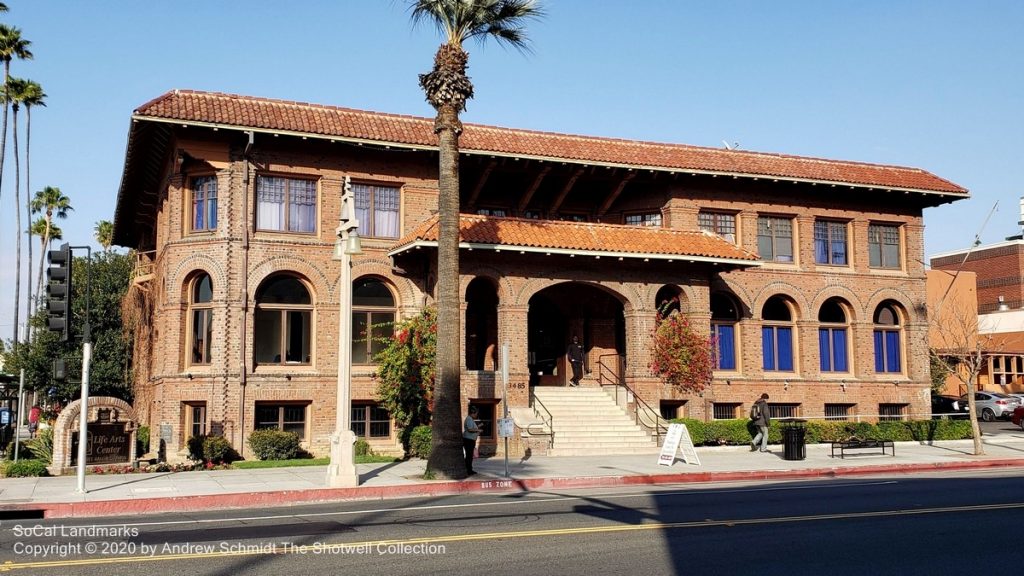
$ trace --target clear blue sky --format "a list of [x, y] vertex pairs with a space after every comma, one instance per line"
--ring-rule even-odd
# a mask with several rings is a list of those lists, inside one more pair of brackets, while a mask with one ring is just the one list
[[[547, 0], [548, 18], [529, 27], [534, 53], [525, 55], [496, 45], [470, 45], [470, 73], [477, 92], [463, 119], [469, 122], [569, 133], [713, 146], [737, 142], [742, 149], [921, 167], [970, 189], [973, 198], [926, 211], [926, 255], [969, 246], [996, 200], [1000, 206], [980, 236], [986, 244], [1017, 233], [1024, 129], [1024, 33], [1024, 3], [1017, 0], [867, 0], [848, 2], [742, 0], [715, 2], [680, 0]], [[22, 28], [36, 59], [12, 64], [12, 75], [39, 81], [48, 95], [47, 106], [33, 111], [32, 188], [59, 186], [76, 207], [70, 219], [59, 223], [72, 244], [95, 244], [92, 232], [97, 220], [112, 220], [131, 110], [170, 89], [195, 89], [328, 104], [385, 112], [433, 116], [417, 84], [417, 74], [428, 70], [440, 38], [432, 27], [411, 28], [404, 0], [178, 0], [171, 2], [124, 0], [5, 0], [10, 9], [0, 20]], [[0, 200], [0, 339], [12, 337], [14, 258], [13, 156], [9, 140]]]

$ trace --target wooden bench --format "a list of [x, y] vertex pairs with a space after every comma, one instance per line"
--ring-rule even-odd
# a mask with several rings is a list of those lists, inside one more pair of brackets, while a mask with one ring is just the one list
[[847, 451], [856, 450], [857, 454], [861, 454], [860, 450], [881, 450], [881, 454], [895, 456], [894, 441], [884, 440], [867, 440], [852, 438], [847, 440], [832, 442], [832, 450], [831, 457], [836, 457], [836, 451], [839, 450], [839, 457], [844, 459]]

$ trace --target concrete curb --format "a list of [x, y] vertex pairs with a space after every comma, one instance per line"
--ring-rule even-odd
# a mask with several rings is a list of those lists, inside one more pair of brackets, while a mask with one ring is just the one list
[[281, 506], [325, 502], [381, 500], [408, 497], [444, 496], [472, 493], [508, 493], [564, 489], [743, 481], [787, 480], [805, 478], [855, 476], [891, 473], [896, 474], [993, 468], [1024, 467], [1024, 458], [954, 462], [874, 465], [870, 466], [817, 468], [798, 470], [766, 470], [673, 473], [637, 475], [510, 479], [500, 478], [473, 480], [428, 482], [399, 485], [220, 494], [75, 502], [43, 502], [0, 505], [0, 519], [68, 518], [97, 517], [152, 513]]

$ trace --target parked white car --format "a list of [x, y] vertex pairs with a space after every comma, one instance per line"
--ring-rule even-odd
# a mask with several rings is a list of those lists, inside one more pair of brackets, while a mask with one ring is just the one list
[[[1009, 418], [1013, 413], [1014, 409], [1022, 405], [1022, 401], [1020, 398], [997, 392], [975, 392], [975, 404], [978, 417], [984, 421], [989, 422], [993, 421], [998, 418]], [[960, 397], [960, 403], [961, 409], [968, 410], [968, 399], [966, 394]]]

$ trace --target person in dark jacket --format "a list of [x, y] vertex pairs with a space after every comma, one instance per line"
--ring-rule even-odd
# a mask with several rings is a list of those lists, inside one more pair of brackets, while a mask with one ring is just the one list
[[751, 419], [758, 431], [751, 444], [751, 451], [757, 451], [760, 443], [760, 452], [769, 452], [768, 447], [768, 433], [770, 420], [767, 401], [769, 397], [768, 393], [763, 393], [757, 401], [753, 404], [751, 411]]
[[579, 341], [578, 337], [574, 335], [572, 341], [567, 350], [567, 357], [572, 369], [572, 377], [570, 380], [570, 386], [578, 386], [583, 376], [584, 364], [585, 356], [583, 348]]

